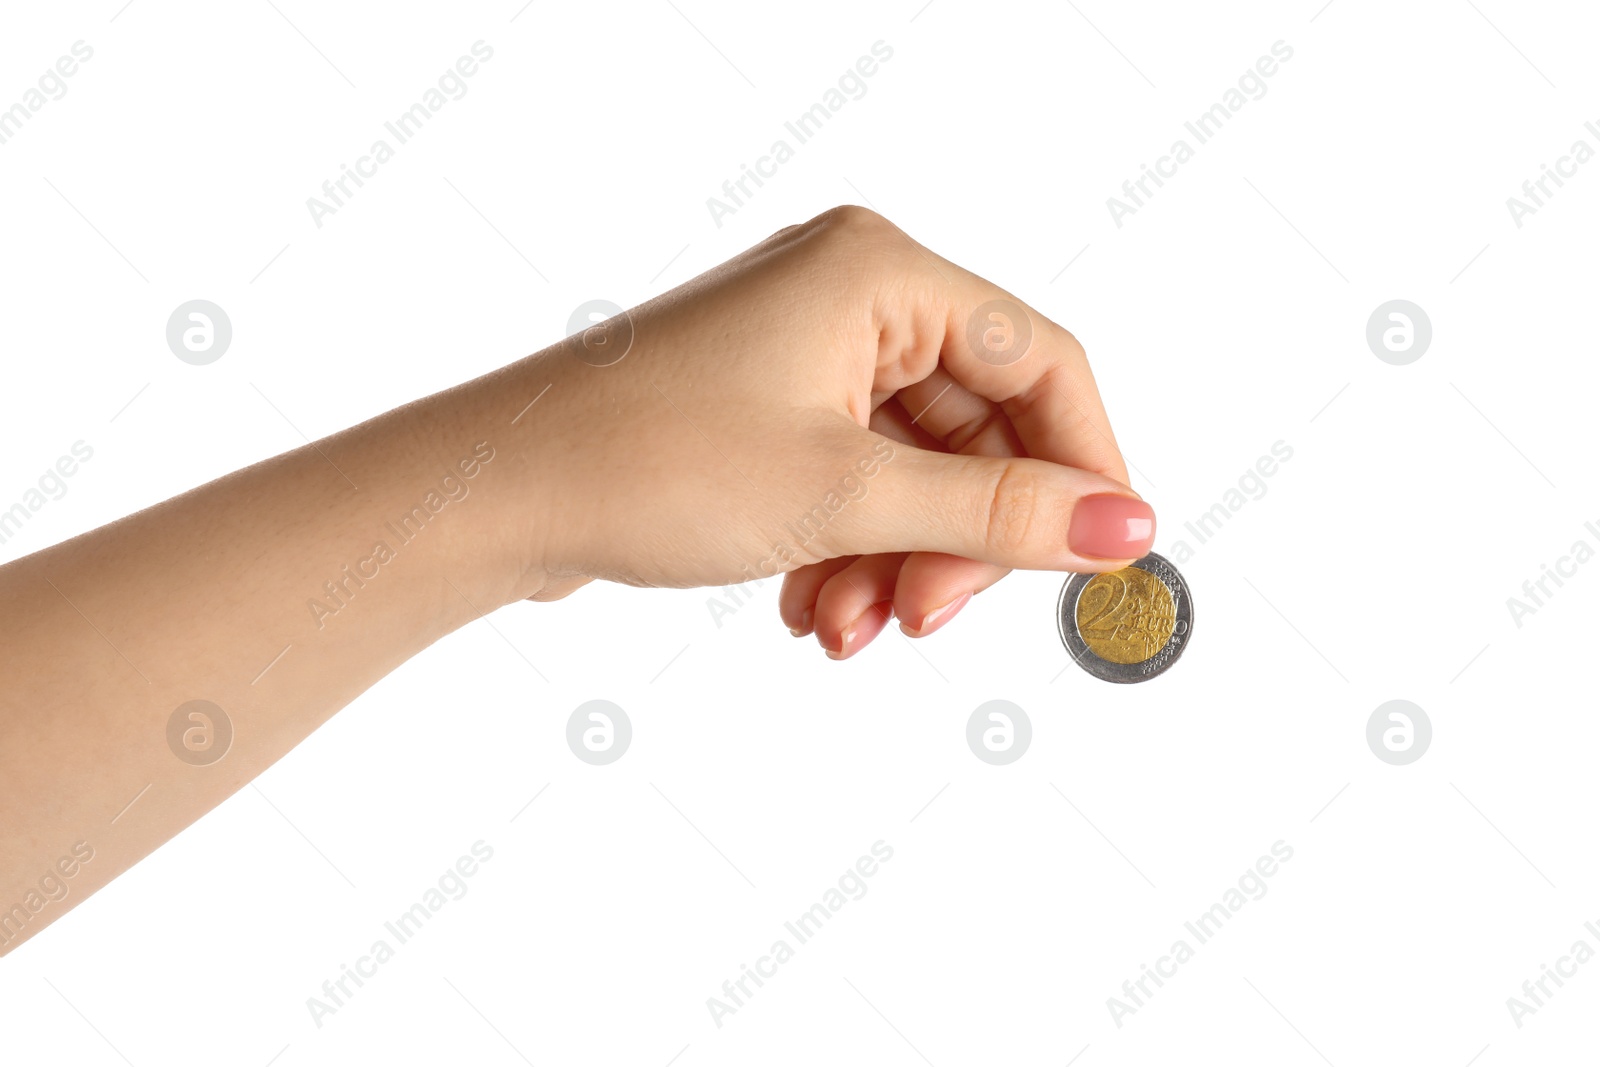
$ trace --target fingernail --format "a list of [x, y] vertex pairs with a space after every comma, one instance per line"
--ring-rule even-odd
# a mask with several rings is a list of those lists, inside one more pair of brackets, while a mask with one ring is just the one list
[[892, 604], [885, 602], [870, 607], [842, 630], [841, 647], [834, 649], [823, 643], [826, 655], [831, 659], [840, 660], [847, 659], [877, 635], [887, 623], [892, 615]]
[[968, 592], [955, 600], [931, 611], [922, 619], [920, 625], [914, 629], [902, 623], [901, 630], [910, 637], [921, 637], [932, 633], [956, 614], [972, 597], [972, 593]]
[[791, 635], [797, 638], [805, 636], [812, 632], [814, 615], [812, 609], [806, 609], [803, 613], [800, 626], [797, 628], [790, 628]]
[[1138, 558], [1147, 554], [1152, 546], [1155, 523], [1153, 508], [1142, 500], [1114, 494], [1098, 494], [1080, 498], [1073, 512], [1068, 537], [1069, 549], [1079, 556], [1109, 559]]

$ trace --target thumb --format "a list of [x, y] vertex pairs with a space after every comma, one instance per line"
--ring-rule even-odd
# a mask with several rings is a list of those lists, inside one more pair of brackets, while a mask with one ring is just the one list
[[1114, 570], [1150, 552], [1156, 527], [1153, 509], [1126, 486], [1106, 476], [1039, 459], [972, 456], [940, 453], [897, 444], [889, 461], [882, 464], [865, 505], [841, 531], [842, 550], [851, 553], [930, 551], [975, 559], [1010, 568], [1088, 572]]

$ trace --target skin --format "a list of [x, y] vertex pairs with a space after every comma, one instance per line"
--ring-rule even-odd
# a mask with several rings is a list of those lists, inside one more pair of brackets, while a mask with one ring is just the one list
[[[1034, 340], [1024, 357], [1004, 367], [980, 360], [965, 341], [968, 318], [988, 299], [1018, 300], [924, 248], [875, 213], [842, 207], [776, 234], [738, 257], [630, 312], [632, 345], [618, 363], [595, 367], [579, 337], [0, 568], [0, 641], [9, 665], [0, 703], [0, 955], [14, 948], [257, 776], [382, 676], [451, 631], [516, 600], [558, 600], [596, 578], [639, 586], [719, 586], [783, 571], [782, 621], [840, 659], [857, 653], [894, 617], [914, 637], [950, 622], [929, 614], [989, 587], [1011, 569], [1114, 570], [1149, 550], [1148, 539], [1117, 560], [1074, 554], [1067, 537], [1076, 501], [1099, 493], [1135, 498], [1082, 349], [1070, 333], [1029, 308]], [[173, 709], [199, 698], [224, 708], [235, 732], [225, 758], [200, 767], [176, 759], [166, 740]], [[801, 546], [788, 528], [853, 474], [865, 488]], [[372, 576], [319, 619], [307, 606], [349, 564]], [[387, 528], [442, 485], [451, 499], [406, 543]], [[70, 888], [6, 930], [4, 912], [49, 878]], [[61, 863], [81, 841], [94, 852], [65, 879]], [[395, 553], [387, 563], [358, 565], [382, 539]]]

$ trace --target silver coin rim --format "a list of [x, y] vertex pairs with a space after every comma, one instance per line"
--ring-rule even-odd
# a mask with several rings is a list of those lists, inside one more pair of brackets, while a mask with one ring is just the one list
[[[1078, 630], [1076, 620], [1076, 606], [1079, 596], [1097, 574], [1075, 574], [1064, 583], [1058, 602], [1058, 628], [1063, 644], [1076, 663], [1089, 674], [1102, 680], [1118, 683], [1135, 683], [1150, 680], [1169, 670], [1181, 656], [1193, 632], [1193, 599], [1182, 573], [1165, 557], [1152, 552], [1130, 565], [1147, 572], [1167, 586], [1175, 601], [1175, 631], [1160, 651], [1148, 659], [1134, 664], [1120, 664], [1105, 660], [1092, 652]], [[1155, 669], [1140, 669], [1158, 658], [1162, 661]]]

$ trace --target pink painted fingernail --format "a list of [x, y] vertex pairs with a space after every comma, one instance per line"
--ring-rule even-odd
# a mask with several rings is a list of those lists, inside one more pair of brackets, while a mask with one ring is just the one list
[[1069, 547], [1075, 554], [1086, 557], [1109, 559], [1138, 558], [1148, 553], [1153, 545], [1155, 522], [1153, 509], [1142, 500], [1114, 494], [1097, 494], [1080, 498], [1073, 512], [1068, 537]]
[[892, 605], [885, 602], [870, 607], [844, 629], [840, 649], [833, 649], [824, 644], [825, 653], [830, 658], [837, 660], [847, 659], [877, 636], [892, 616]]
[[803, 613], [800, 625], [799, 627], [790, 629], [791, 635], [797, 638], [805, 636], [812, 632], [814, 615], [812, 609], [806, 609]]
[[920, 625], [914, 629], [902, 623], [900, 629], [910, 637], [919, 637], [929, 635], [947, 622], [972, 598], [973, 593], [969, 592], [960, 597], [928, 613], [921, 621]]

